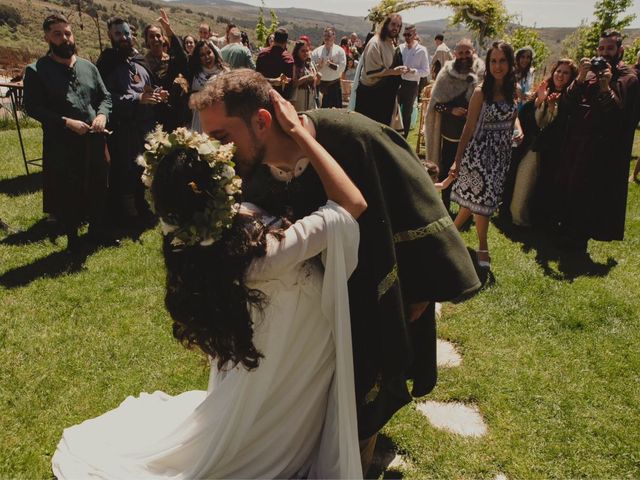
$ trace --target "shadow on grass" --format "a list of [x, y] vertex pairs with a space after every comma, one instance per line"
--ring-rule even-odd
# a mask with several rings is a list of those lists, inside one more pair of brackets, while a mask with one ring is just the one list
[[16, 233], [17, 231], [10, 226], [1, 219], [0, 220], [0, 231], [12, 234]]
[[[610, 256], [605, 263], [594, 262], [587, 252], [568, 251], [557, 248], [555, 236], [547, 230], [525, 229], [515, 226], [507, 219], [496, 217], [493, 221], [494, 225], [508, 238], [514, 242], [522, 244], [522, 249], [525, 253], [533, 250], [537, 253], [535, 260], [540, 266], [546, 276], [563, 281], [572, 281], [579, 277], [585, 276], [592, 277], [604, 277], [617, 265], [617, 261]], [[557, 270], [553, 268], [554, 262], [557, 266]]]
[[25, 286], [38, 279], [43, 278], [55, 278], [65, 274], [74, 273], [81, 271], [87, 258], [101, 247], [91, 244], [83, 244], [80, 251], [72, 254], [67, 251], [58, 251], [37, 260], [32, 263], [10, 270], [0, 276], [0, 285], [10, 289]]
[[37, 172], [35, 173], [22, 175], [15, 177], [0, 180], [0, 193], [5, 194], [11, 197], [34, 193], [42, 189], [42, 172]]
[[43, 218], [24, 231], [14, 231], [0, 242], [1, 244], [12, 245], [24, 245], [37, 242], [48, 238], [51, 242], [55, 242], [55, 239], [62, 234], [61, 233], [55, 222], [48, 221], [47, 219]]
[[147, 231], [155, 228], [158, 223], [158, 218], [149, 212], [144, 215], [133, 224], [117, 227], [113, 227], [114, 232], [119, 239], [129, 239], [135, 242], [141, 242], [141, 236]]
[[[87, 258], [101, 248], [111, 248], [101, 246], [89, 241], [83, 235], [81, 239], [81, 247], [77, 253], [71, 253], [65, 250], [52, 253], [29, 264], [12, 269], [0, 275], [0, 285], [9, 288], [23, 287], [40, 278], [55, 278], [65, 274], [75, 273], [81, 271]], [[47, 238], [54, 242], [61, 233], [56, 224], [43, 219], [31, 226], [28, 230], [11, 234], [1, 241], [2, 244], [23, 245], [39, 241]], [[130, 239], [134, 241], [139, 241], [142, 234], [146, 231], [155, 227], [158, 220], [150, 215], [138, 224], [119, 229], [113, 228], [111, 232], [119, 239]]]
[[403, 473], [393, 467], [389, 467], [396, 455], [397, 448], [393, 441], [388, 437], [382, 434], [378, 434], [371, 466], [364, 476], [367, 479], [377, 479], [381, 478], [388, 479], [400, 479], [404, 478]]

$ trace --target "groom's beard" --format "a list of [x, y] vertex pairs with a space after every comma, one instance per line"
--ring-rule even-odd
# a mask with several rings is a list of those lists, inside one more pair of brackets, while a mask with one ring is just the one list
[[69, 59], [77, 52], [76, 44], [72, 42], [73, 43], [64, 43], [60, 45], [56, 45], [50, 42], [49, 44], [51, 52], [60, 58]]
[[232, 160], [235, 164], [239, 174], [244, 181], [249, 180], [264, 161], [266, 154], [266, 145], [262, 145], [255, 148], [255, 149], [252, 153], [251, 157], [244, 159], [240, 158], [236, 152]]

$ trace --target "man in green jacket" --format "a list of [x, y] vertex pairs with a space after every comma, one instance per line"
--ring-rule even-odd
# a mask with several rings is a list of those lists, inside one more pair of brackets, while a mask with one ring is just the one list
[[[436, 381], [436, 340], [434, 302], [456, 299], [476, 292], [480, 284], [468, 252], [423, 167], [404, 139], [392, 129], [357, 113], [334, 109], [322, 109], [301, 114], [301, 123], [340, 164], [362, 192], [368, 204], [367, 210], [359, 219], [361, 233], [358, 266], [349, 281], [349, 290], [358, 426], [362, 449], [372, 445], [377, 433], [396, 411], [411, 400], [412, 396], [423, 396], [432, 390]], [[327, 201], [318, 176], [275, 119], [269, 94], [270, 86], [262, 76], [249, 70], [236, 70], [217, 77], [192, 98], [192, 107], [199, 110], [204, 131], [224, 143], [233, 142], [236, 147], [236, 168], [245, 181], [243, 187], [246, 200], [261, 206], [273, 214], [289, 215], [293, 220], [308, 215]], [[411, 395], [407, 385], [408, 378], [414, 380]], [[363, 471], [369, 464], [365, 458]]]
[[27, 67], [24, 82], [24, 104], [28, 114], [43, 124], [43, 210], [57, 219], [68, 238], [68, 249], [72, 251], [78, 248], [78, 227], [83, 220], [90, 220], [89, 236], [99, 243], [113, 244], [117, 242], [109, 237], [103, 227], [104, 213], [108, 182], [108, 162], [105, 156], [104, 129], [112, 107], [111, 98], [96, 67], [89, 61], [77, 57], [75, 40], [67, 19], [59, 14], [52, 14], [45, 19], [43, 26], [45, 40], [49, 45], [49, 53]]

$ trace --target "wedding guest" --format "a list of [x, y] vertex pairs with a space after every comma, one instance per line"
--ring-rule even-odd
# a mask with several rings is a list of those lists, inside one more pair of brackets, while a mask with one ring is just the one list
[[28, 114], [42, 124], [43, 136], [43, 211], [56, 217], [68, 239], [67, 248], [71, 253], [79, 249], [78, 226], [85, 220], [89, 221], [89, 237], [96, 242], [112, 244], [116, 243], [107, 233], [104, 227], [109, 167], [105, 154], [105, 126], [111, 111], [111, 97], [104, 85], [97, 68], [90, 62], [77, 56], [75, 38], [68, 20], [62, 14], [51, 14], [43, 22], [44, 37], [49, 46], [49, 53], [27, 67], [24, 80], [24, 105]]
[[[197, 43], [190, 61], [189, 69], [192, 76], [190, 83], [191, 92], [197, 92], [201, 90], [209, 79], [219, 74], [229, 70], [229, 68], [225, 65], [221, 56], [212, 40], [201, 41]], [[190, 130], [201, 132], [200, 118], [198, 111], [193, 111]]]
[[445, 64], [454, 58], [449, 48], [444, 41], [444, 36], [441, 34], [437, 34], [434, 38], [434, 42], [436, 46], [436, 49], [433, 56], [431, 64], [431, 74], [432, 80], [436, 79], [439, 72]]
[[347, 61], [345, 70], [343, 73], [343, 79], [348, 81], [353, 82], [353, 81], [355, 77], [355, 73], [357, 68], [358, 62], [355, 61], [353, 57], [349, 56], [348, 58], [347, 56]]
[[[439, 165], [440, 176], [439, 181], [445, 180], [454, 161], [467, 116], [470, 99], [476, 88], [483, 81], [485, 70], [485, 64], [476, 54], [470, 39], [461, 39], [454, 48], [454, 62], [446, 62], [435, 81], [425, 115], [425, 129], [424, 133], [426, 148], [426, 159]], [[442, 201], [450, 212], [450, 190], [445, 190], [442, 194]]]
[[339, 46], [343, 49], [345, 53], [345, 57], [347, 57], [351, 55], [351, 53], [349, 45], [349, 39], [347, 36], [343, 36], [340, 41], [340, 45]]
[[550, 77], [542, 82], [535, 93], [534, 98], [525, 104], [518, 114], [525, 138], [522, 144], [514, 150], [512, 155], [521, 157], [516, 172], [514, 189], [510, 205], [511, 220], [514, 224], [520, 226], [531, 226], [535, 215], [538, 219], [538, 223], [543, 222], [549, 225], [556, 216], [558, 196], [554, 191], [553, 184], [562, 152], [566, 133], [568, 117], [566, 101], [566, 90], [577, 74], [577, 68], [572, 60], [560, 59], [553, 68]]
[[[603, 241], [623, 240], [626, 214], [629, 167], [634, 135], [637, 124], [638, 78], [630, 67], [626, 66], [622, 60], [624, 52], [621, 33], [608, 30], [601, 35], [596, 54], [605, 61], [582, 58], [579, 63], [577, 78], [569, 85], [567, 92], [570, 120], [566, 140], [566, 149], [558, 169], [558, 191], [562, 193], [559, 209], [563, 246], [578, 252], [586, 252], [588, 239]], [[602, 159], [608, 159], [603, 172]]]
[[273, 46], [275, 41], [275, 34], [272, 33], [266, 38], [264, 48], [269, 48]]
[[479, 243], [477, 253], [478, 265], [482, 268], [490, 268], [490, 257], [487, 237], [490, 217], [499, 206], [506, 173], [509, 166], [513, 141], [519, 144], [524, 139], [520, 132], [514, 140], [514, 124], [518, 131], [522, 132], [517, 117], [515, 70], [515, 61], [512, 47], [506, 42], [494, 42], [487, 53], [485, 61], [487, 68], [483, 84], [476, 88], [470, 100], [466, 121], [451, 171], [457, 178], [451, 194], [451, 200], [459, 204], [460, 208], [455, 220], [456, 227], [460, 229], [473, 214]]
[[309, 36], [305, 35], [301, 35], [299, 38], [299, 40], [304, 42], [306, 43], [311, 53], [313, 51], [313, 47]]
[[400, 50], [402, 57], [403, 65], [408, 68], [407, 73], [403, 74], [401, 78], [401, 82], [398, 92], [398, 101], [399, 105], [402, 110], [402, 116], [404, 131], [404, 137], [407, 138], [411, 128], [411, 121], [415, 102], [418, 95], [418, 90], [421, 79], [429, 74], [430, 66], [428, 53], [425, 47], [419, 43], [415, 25], [406, 25], [403, 35], [405, 42], [400, 45]]
[[532, 92], [534, 81], [535, 68], [533, 66], [534, 52], [533, 48], [528, 45], [517, 50], [515, 55], [516, 67], [516, 76], [518, 99], [518, 104], [520, 109], [525, 104]]
[[[144, 57], [143, 64], [150, 73], [153, 85], [169, 92], [169, 98], [156, 107], [156, 119], [167, 131], [171, 131], [177, 127], [186, 125], [190, 122], [191, 114], [188, 107], [188, 64], [189, 60], [178, 36], [174, 34], [166, 12], [161, 8], [159, 20], [163, 28], [153, 25], [149, 25], [143, 30], [143, 35], [148, 51]], [[163, 48], [165, 41], [169, 44], [169, 51], [165, 52]], [[166, 33], [166, 40], [162, 32]]]
[[452, 184], [455, 179], [455, 175], [453, 173], [449, 172], [446, 178], [442, 181], [438, 181], [440, 174], [440, 170], [437, 164], [433, 162], [427, 161], [423, 161], [422, 163], [434, 186], [437, 191], [446, 190]]
[[262, 50], [259, 54], [256, 61], [256, 71], [263, 75], [279, 93], [284, 94], [285, 97], [289, 97], [291, 90], [290, 81], [293, 76], [294, 60], [291, 54], [287, 51], [288, 33], [285, 28], [278, 28], [274, 35], [273, 45]]
[[398, 111], [396, 97], [401, 80], [400, 76], [408, 72], [408, 68], [402, 65], [402, 56], [397, 47], [397, 40], [402, 27], [402, 17], [396, 13], [386, 17], [377, 34], [373, 36], [366, 46], [360, 61], [362, 68], [357, 91], [355, 110], [372, 119], [386, 125], [391, 125], [393, 117]]
[[364, 45], [358, 34], [356, 32], [352, 32], [350, 35], [350, 46], [355, 49], [359, 57], [360, 54], [361, 55], [364, 49]]
[[194, 36], [190, 35], [185, 35], [183, 38], [183, 45], [184, 49], [187, 54], [188, 57], [192, 57], [191, 56], [195, 47], [196, 41]]
[[206, 23], [201, 23], [199, 27], [199, 39], [202, 40], [208, 40], [212, 35], [211, 29], [209, 25]]
[[245, 31], [242, 31], [241, 34], [241, 39], [242, 45], [249, 49], [250, 53], [252, 49], [252, 48], [248, 35]]
[[344, 49], [335, 44], [336, 33], [334, 27], [329, 26], [324, 29], [323, 35], [324, 43], [313, 51], [311, 57], [317, 70], [321, 76], [321, 80], [318, 88], [320, 92], [322, 100], [322, 108], [342, 108], [341, 76], [346, 66], [346, 55]]
[[316, 87], [319, 82], [320, 78], [318, 73], [310, 60], [310, 51], [306, 42], [302, 41], [298, 41], [295, 45], [292, 54], [294, 61], [294, 68], [292, 82], [292, 93], [290, 101], [299, 113], [300, 112], [317, 108], [316, 101]]
[[236, 26], [228, 32], [228, 43], [221, 49], [220, 53], [224, 61], [231, 69], [244, 68], [256, 69], [256, 66], [250, 50], [242, 44], [242, 36], [240, 31]]
[[108, 126], [113, 132], [108, 141], [111, 162], [109, 182], [110, 209], [113, 216], [127, 225], [138, 225], [147, 209], [144, 194], [143, 186], [140, 180], [141, 169], [135, 159], [144, 151], [145, 137], [154, 127], [156, 123], [155, 108], [169, 99], [169, 92], [154, 86], [150, 72], [145, 68], [142, 56], [134, 49], [132, 32], [127, 22], [123, 18], [115, 17], [108, 21], [108, 33], [112, 47], [103, 51], [97, 62], [97, 66], [112, 97], [113, 109]]

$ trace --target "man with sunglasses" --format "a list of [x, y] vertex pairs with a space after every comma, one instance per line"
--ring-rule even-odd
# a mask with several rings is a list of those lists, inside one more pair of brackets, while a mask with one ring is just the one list
[[404, 66], [408, 68], [408, 72], [402, 75], [400, 87], [398, 91], [398, 100], [402, 113], [403, 126], [404, 130], [403, 135], [407, 139], [411, 126], [411, 119], [415, 101], [418, 95], [418, 87], [422, 78], [427, 77], [430, 69], [429, 56], [426, 48], [420, 44], [416, 30], [414, 25], [409, 24], [405, 28], [403, 35], [405, 42], [400, 47]]
[[90, 221], [89, 238], [101, 244], [114, 244], [118, 242], [108, 237], [103, 227], [108, 177], [108, 163], [105, 157], [105, 126], [112, 107], [111, 97], [105, 86], [97, 69], [91, 62], [77, 57], [75, 39], [67, 19], [59, 13], [47, 17], [43, 23], [44, 37], [49, 46], [49, 53], [27, 67], [24, 82], [24, 103], [27, 113], [42, 124], [43, 136], [43, 210], [56, 218], [68, 239], [67, 250], [73, 253], [79, 249], [78, 228], [83, 221]]

